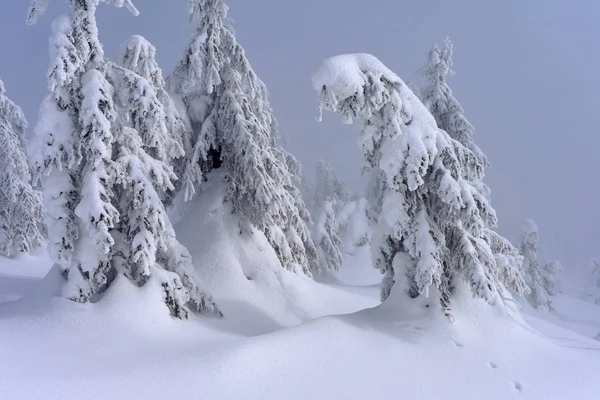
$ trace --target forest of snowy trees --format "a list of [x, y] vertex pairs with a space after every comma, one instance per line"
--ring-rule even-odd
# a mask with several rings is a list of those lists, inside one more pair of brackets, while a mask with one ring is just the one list
[[[423, 298], [433, 298], [441, 311], [452, 321], [454, 297], [463, 289], [493, 305], [521, 295], [534, 307], [553, 311], [552, 299], [560, 290], [555, 281], [562, 268], [558, 261], [539, 262], [540, 235], [534, 221], [524, 221], [520, 245], [515, 245], [496, 231], [498, 221], [484, 177], [490, 161], [476, 143], [475, 129], [451, 89], [453, 46], [449, 39], [432, 47], [420, 72], [424, 85], [408, 85], [374, 56], [363, 54], [339, 55], [326, 60], [312, 79], [318, 95], [319, 118], [324, 110], [339, 114], [346, 123], [356, 122], [363, 165], [356, 166], [367, 182], [365, 191], [351, 192], [326, 160], [313, 167], [302, 166], [282, 143], [266, 86], [254, 71], [227, 18], [228, 8], [223, 0], [189, 0], [189, 18], [195, 31], [172, 72], [163, 72], [156, 59], [157, 48], [140, 35], [125, 40], [119, 60], [110, 60], [105, 56], [96, 19], [96, 8], [104, 3], [139, 14], [131, 0], [68, 0], [69, 12], [52, 23], [47, 81], [49, 90], [40, 107], [39, 119], [31, 124], [31, 139], [26, 143], [27, 122], [20, 108], [8, 99], [4, 84], [0, 81], [0, 255], [7, 258], [45, 248], [64, 279], [62, 296], [84, 304], [102, 295], [120, 274], [140, 288], [152, 280], [160, 284], [164, 301], [173, 317], [187, 320], [194, 313], [228, 317], [203, 284], [205, 266], [197, 264], [177, 234], [171, 211], [195, 200], [209, 180], [226, 178], [227, 192], [224, 201], [238, 220], [239, 235], [263, 234], [283, 269], [315, 279], [336, 275], [344, 266], [344, 255], [357, 246], [369, 246], [373, 266], [382, 273], [381, 301], [402, 305]], [[33, 25], [46, 12], [49, 0], [32, 0], [26, 22]], [[600, 287], [600, 261], [591, 267]], [[355, 214], [367, 222], [358, 224]]]

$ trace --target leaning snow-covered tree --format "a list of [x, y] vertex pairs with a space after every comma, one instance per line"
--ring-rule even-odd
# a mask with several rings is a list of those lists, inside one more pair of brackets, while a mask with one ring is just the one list
[[0, 184], [0, 256], [11, 257], [19, 253], [28, 252], [42, 245], [44, 241], [45, 229], [43, 221], [43, 201], [41, 193], [32, 189], [30, 169], [26, 155], [25, 133], [27, 126], [27, 122], [21, 108], [6, 97], [4, 85], [0, 79], [0, 169], [1, 173]]
[[310, 274], [311, 266], [315, 264], [316, 252], [306, 220], [307, 212], [297, 187], [289, 170], [287, 153], [276, 144], [277, 128], [265, 86], [255, 74], [241, 47], [227, 23], [227, 7], [222, 0], [190, 0], [190, 19], [198, 24], [196, 34], [168, 81], [170, 90], [181, 96], [186, 107], [192, 128], [191, 147], [181, 174], [181, 189], [186, 200], [190, 200], [195, 192], [195, 187], [207, 173], [216, 168], [223, 168], [228, 172], [230, 183], [228, 197], [234, 211], [242, 220], [243, 225], [248, 222], [264, 233], [284, 266], [291, 270], [298, 270]]
[[[42, 181], [47, 212], [51, 256], [66, 278], [62, 294], [74, 301], [86, 302], [106, 289], [120, 272], [141, 287], [154, 275], [162, 288], [165, 302], [173, 316], [186, 318], [190, 309], [201, 312], [218, 312], [211, 299], [199, 289], [193, 276], [189, 254], [176, 241], [159, 195], [172, 186], [173, 171], [161, 158], [158, 135], [169, 133], [162, 129], [164, 113], [156, 92], [145, 78], [131, 71], [117, 67], [105, 59], [96, 24], [95, 13], [100, 1], [120, 6], [126, 5], [136, 15], [138, 10], [127, 0], [68, 0], [72, 12], [55, 20], [53, 27], [53, 35], [50, 42], [51, 61], [48, 78], [51, 94], [44, 100], [35, 132], [36, 140], [31, 148], [36, 179]], [[145, 148], [143, 138], [148, 139]]]
[[527, 299], [534, 308], [547, 308], [552, 310], [552, 306], [550, 297], [545, 288], [539, 261], [537, 254], [539, 246], [539, 233], [538, 228], [534, 221], [527, 219], [522, 223], [522, 238], [520, 250], [524, 258], [523, 264], [523, 268], [525, 275], [526, 282], [530, 289], [530, 293], [526, 295]]
[[[485, 155], [475, 143], [473, 138], [474, 128], [464, 115], [464, 109], [454, 96], [447, 82], [448, 76], [454, 75], [452, 58], [453, 52], [453, 46], [449, 38], [445, 38], [442, 46], [435, 45], [430, 49], [428, 61], [421, 69], [421, 74], [426, 78], [428, 85], [419, 93], [419, 97], [434, 117], [439, 128], [443, 130], [453, 139], [460, 143], [469, 152], [459, 151], [457, 155], [461, 166], [461, 177], [475, 187], [478, 192], [490, 202], [490, 190], [483, 182], [485, 168], [489, 167], [490, 163]], [[497, 222], [492, 220], [490, 225], [483, 228], [488, 242], [498, 264], [505, 265], [504, 270], [512, 270], [519, 269], [522, 264], [522, 257], [519, 256], [518, 251], [508, 240], [492, 230]]]
[[519, 269], [497, 262], [487, 240], [485, 228], [495, 224], [495, 214], [486, 197], [477, 186], [462, 178], [462, 157], [476, 158], [473, 152], [438, 127], [434, 118], [401, 79], [374, 57], [365, 54], [339, 56], [328, 59], [313, 77], [314, 88], [319, 94], [319, 110], [327, 109], [340, 114], [347, 123], [357, 120], [360, 125], [359, 144], [363, 154], [365, 170], [379, 169], [383, 172], [382, 203], [372, 244], [373, 264], [385, 274], [382, 286], [382, 299], [386, 299], [394, 292], [397, 299], [406, 295], [411, 298], [432, 294], [438, 298], [443, 309], [448, 314], [451, 300], [459, 282], [466, 282], [474, 295], [492, 303], [496, 301], [498, 292], [505, 286], [517, 292], [524, 292], [526, 288]]
[[556, 260], [552, 260], [544, 264], [543, 270], [543, 279], [544, 287], [546, 291], [550, 296], [554, 296], [557, 294], [556, 281], [556, 277], [563, 269], [562, 265]]

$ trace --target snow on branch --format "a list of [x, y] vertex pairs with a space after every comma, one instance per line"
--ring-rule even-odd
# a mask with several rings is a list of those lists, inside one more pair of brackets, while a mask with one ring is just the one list
[[[320, 94], [317, 120], [321, 121], [323, 108], [335, 111], [340, 103], [351, 101], [362, 108], [379, 109], [388, 100], [381, 82], [386, 82], [393, 86], [400, 86], [402, 81], [399, 77], [390, 70], [374, 56], [367, 54], [343, 54], [326, 59], [312, 78], [314, 89]], [[350, 124], [356, 115], [355, 107], [348, 107], [349, 109], [341, 110], [345, 123]], [[374, 85], [375, 92], [370, 97], [364, 88]]]

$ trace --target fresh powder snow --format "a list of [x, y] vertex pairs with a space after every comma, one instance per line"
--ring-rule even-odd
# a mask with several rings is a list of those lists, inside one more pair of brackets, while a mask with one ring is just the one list
[[[0, 400], [140, 399], [273, 400], [341, 399], [554, 400], [595, 398], [600, 391], [600, 258], [593, 258], [587, 267], [545, 258], [546, 231], [529, 219], [523, 223], [519, 247], [496, 231], [499, 221], [485, 177], [491, 162], [475, 142], [478, 133], [451, 88], [454, 72], [453, 45], [449, 38], [432, 46], [419, 73], [425, 85], [406, 83], [372, 54], [344, 54], [325, 59], [311, 79], [318, 98], [318, 121], [327, 110], [355, 127], [362, 164], [345, 166], [364, 176], [364, 189], [346, 183], [327, 160], [304, 166], [287, 146], [288, 132], [280, 132], [267, 87], [255, 71], [232, 26], [225, 0], [188, 0], [188, 17], [194, 32], [169, 75], [158, 64], [160, 49], [138, 34], [126, 39], [117, 62], [106, 57], [96, 11], [105, 4], [140, 15], [132, 0], [66, 0], [67, 15], [55, 18], [49, 43], [48, 91], [27, 143], [28, 124], [20, 107], [7, 97], [4, 83], [0, 80]], [[25, 23], [34, 25], [55, 4], [46, 0], [31, 0]], [[10, 95], [23, 89], [9, 83]]]
[[[207, 282], [226, 315], [225, 319], [195, 318], [187, 322], [171, 319], [154, 282], [139, 289], [120, 276], [99, 303], [81, 305], [62, 298], [50, 298], [51, 288], [61, 276], [26, 282], [19, 291], [47, 297], [21, 305], [27, 298], [0, 306], [0, 398], [62, 400], [81, 398], [94, 399], [162, 399], [166, 397], [182, 399], [354, 399], [406, 397], [428, 399], [476, 399], [484, 393], [489, 400], [587, 398], [599, 389], [600, 343], [591, 338], [600, 331], [600, 306], [563, 294], [555, 300], [556, 315], [527, 308], [523, 319], [502, 309], [466, 298], [454, 324], [448, 325], [446, 318], [425, 307], [405, 315], [393, 309], [378, 306], [378, 286], [356, 284], [371, 267], [360, 258], [346, 257], [344, 267], [357, 273], [352, 284], [323, 285], [279, 268], [280, 276], [263, 264], [263, 275], [256, 272], [260, 241], [246, 248], [255, 254], [241, 259], [241, 249], [220, 254], [228, 268]], [[224, 233], [218, 227], [214, 237], [215, 255], [227, 246], [219, 240]], [[22, 260], [20, 267], [32, 275], [42, 267], [30, 266], [31, 259]], [[225, 292], [225, 275], [235, 275], [229, 294]], [[282, 286], [297, 297], [283, 299]], [[243, 271], [250, 272], [255, 268], [254, 280], [248, 280]], [[42, 255], [36, 262], [48, 267], [47, 259]], [[318, 316], [341, 313], [348, 314], [313, 319]], [[1, 258], [0, 271], [4, 271], [6, 260]], [[210, 246], [210, 234], [201, 241]]]

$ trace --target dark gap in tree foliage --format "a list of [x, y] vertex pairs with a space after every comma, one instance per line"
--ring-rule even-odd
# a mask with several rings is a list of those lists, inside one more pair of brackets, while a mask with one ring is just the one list
[[211, 168], [209, 169], [217, 169], [221, 167], [223, 161], [221, 157], [222, 152], [220, 147], [216, 149], [211, 147], [208, 153], [208, 161]]

